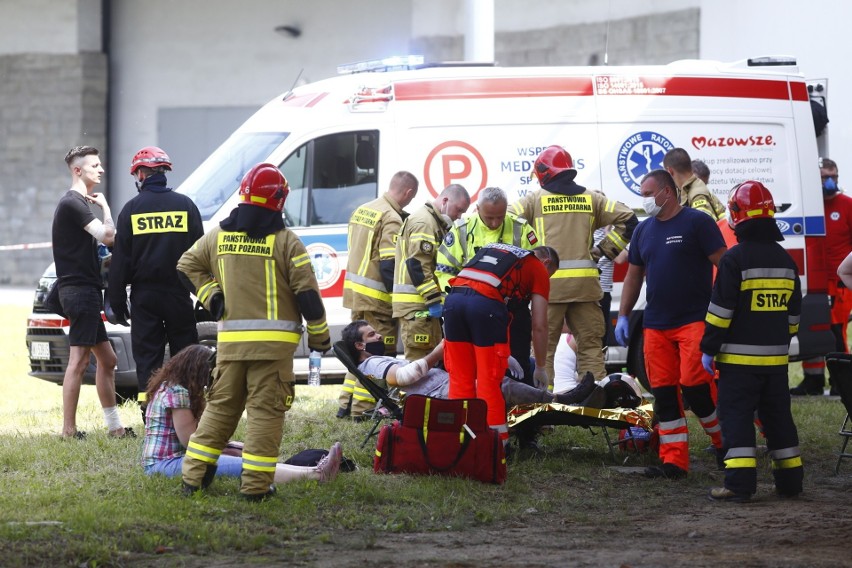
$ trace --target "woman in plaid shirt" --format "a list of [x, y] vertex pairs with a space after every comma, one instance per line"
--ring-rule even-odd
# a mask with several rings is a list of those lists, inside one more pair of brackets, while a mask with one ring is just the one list
[[[214, 351], [204, 345], [192, 345], [182, 350], [153, 375], [149, 381], [147, 395], [146, 425], [142, 461], [146, 474], [160, 474], [170, 477], [180, 477], [183, 458], [189, 438], [196, 429], [205, 405], [205, 390], [209, 382]], [[280, 483], [302, 478], [313, 479], [323, 482], [331, 481], [338, 473], [342, 456], [342, 447], [337, 441], [316, 466], [299, 466], [277, 463], [274, 481]], [[231, 442], [218, 461], [217, 476], [240, 477], [242, 468], [241, 443]]]

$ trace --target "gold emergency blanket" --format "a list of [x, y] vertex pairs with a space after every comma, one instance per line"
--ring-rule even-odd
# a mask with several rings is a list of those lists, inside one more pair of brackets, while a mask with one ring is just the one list
[[634, 409], [618, 408], [601, 409], [579, 406], [566, 405], [555, 403], [540, 403], [517, 405], [510, 409], [508, 413], [508, 427], [512, 428], [522, 423], [535, 426], [554, 425], [585, 426], [595, 426], [621, 429], [636, 426], [651, 431], [654, 416], [652, 404], [644, 400], [642, 405]]

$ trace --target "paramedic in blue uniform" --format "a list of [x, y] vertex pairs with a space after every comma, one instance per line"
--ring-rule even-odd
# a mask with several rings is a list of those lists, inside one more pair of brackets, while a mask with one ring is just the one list
[[[139, 400], [144, 420], [148, 379], [163, 364], [166, 342], [172, 355], [198, 341], [193, 303], [186, 287], [179, 281], [176, 267], [178, 259], [204, 232], [199, 210], [189, 197], [175, 192], [167, 186], [166, 172], [173, 168], [169, 157], [161, 148], [151, 146], [140, 149], [133, 158], [130, 171], [136, 182], [138, 194], [126, 204], [119, 215], [109, 276], [108, 297], [117, 322], [126, 322], [132, 314], [131, 339], [138, 384]], [[128, 310], [126, 287], [131, 286], [130, 314]]]
[[722, 256], [705, 321], [705, 331], [701, 342], [702, 364], [711, 377], [718, 366], [718, 408], [725, 454], [725, 486], [711, 489], [709, 495], [712, 500], [738, 502], [748, 501], [757, 489], [757, 452], [753, 419], [756, 410], [762, 423], [772, 464], [776, 493], [782, 497], [795, 497], [802, 492], [803, 469], [797, 431], [791, 412], [788, 384], [788, 357], [790, 340], [798, 331], [801, 307], [801, 285], [796, 265], [785, 249], [777, 243], [784, 239], [774, 220], [775, 207], [772, 195], [759, 181], [747, 181], [734, 188], [729, 199], [729, 221], [733, 226], [738, 243]]

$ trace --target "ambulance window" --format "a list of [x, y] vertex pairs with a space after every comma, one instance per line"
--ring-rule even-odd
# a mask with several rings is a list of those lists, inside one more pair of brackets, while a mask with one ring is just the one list
[[362, 131], [356, 132], [338, 133], [313, 140], [313, 151], [311, 164], [310, 225], [347, 224], [353, 210], [358, 206], [375, 198], [377, 194], [377, 165], [378, 131]]
[[303, 145], [288, 157], [279, 167], [288, 182], [290, 192], [286, 201], [284, 215], [287, 227], [305, 226], [304, 199], [306, 184], [307, 162], [308, 149], [307, 145]]
[[189, 196], [197, 206], [203, 219], [208, 220], [235, 194], [244, 175], [254, 165], [267, 160], [269, 155], [281, 144], [289, 134], [284, 132], [268, 132], [264, 133], [236, 133], [229, 138], [200, 165], [179, 187], [178, 191]]

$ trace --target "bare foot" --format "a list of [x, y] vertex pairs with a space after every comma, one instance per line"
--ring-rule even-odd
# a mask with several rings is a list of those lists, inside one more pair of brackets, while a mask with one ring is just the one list
[[128, 438], [136, 438], [137, 436], [133, 429], [129, 427], [122, 427], [116, 430], [112, 430], [108, 433], [110, 437], [119, 439]]
[[338, 473], [342, 459], [342, 447], [340, 442], [335, 442], [329, 450], [329, 453], [319, 461], [316, 468], [320, 475], [319, 483], [326, 483], [335, 479]]

